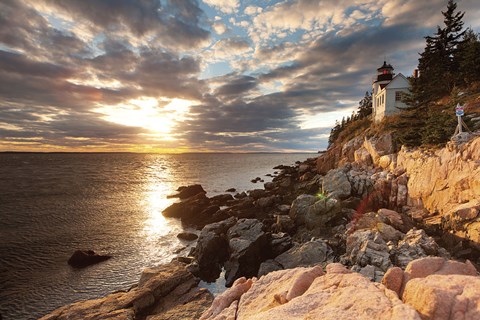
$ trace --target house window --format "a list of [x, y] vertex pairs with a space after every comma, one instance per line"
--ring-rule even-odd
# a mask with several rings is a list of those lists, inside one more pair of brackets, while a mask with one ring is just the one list
[[400, 91], [396, 91], [395, 94], [395, 101], [401, 101], [402, 99], [402, 92]]

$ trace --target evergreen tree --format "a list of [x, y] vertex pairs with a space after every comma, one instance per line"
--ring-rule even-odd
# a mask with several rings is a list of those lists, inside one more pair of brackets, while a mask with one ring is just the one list
[[412, 97], [419, 105], [423, 105], [449, 94], [453, 87], [458, 84], [460, 80], [458, 76], [459, 66], [458, 59], [455, 59], [462, 41], [465, 31], [462, 31], [463, 27], [463, 12], [456, 12], [457, 5], [453, 0], [449, 0], [446, 11], [442, 12], [444, 19], [444, 28], [438, 26], [436, 33], [432, 36], [425, 37], [426, 41], [426, 46], [424, 52], [420, 54], [418, 69], [419, 69], [420, 75], [418, 79], [412, 83]]
[[340, 124], [337, 119], [336, 123], [335, 121], [335, 125], [331, 130], [330, 135], [328, 141], [328, 148], [335, 142], [339, 135], [342, 129]]
[[475, 82], [480, 81], [480, 44], [479, 35], [475, 33], [472, 29], [467, 29], [464, 35], [463, 40], [461, 44], [459, 44], [457, 55], [456, 57], [458, 61], [459, 67], [459, 71], [460, 77], [464, 84], [469, 85]]
[[367, 90], [364, 97], [361, 101], [360, 99], [358, 110], [357, 113], [357, 117], [358, 119], [362, 119], [372, 114], [372, 96]]

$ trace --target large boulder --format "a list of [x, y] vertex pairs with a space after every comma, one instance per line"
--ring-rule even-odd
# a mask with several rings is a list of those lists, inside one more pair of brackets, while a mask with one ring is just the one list
[[350, 182], [347, 177], [346, 173], [341, 169], [335, 169], [328, 172], [323, 179], [322, 186], [323, 191], [329, 197], [340, 199], [344, 199], [348, 198], [351, 194], [352, 189]]
[[381, 156], [394, 153], [396, 151], [391, 134], [382, 134], [382, 135], [369, 138], [365, 138], [363, 146], [369, 153], [371, 156], [374, 164], [378, 166]]
[[308, 229], [323, 228], [328, 222], [337, 218], [342, 212], [340, 203], [336, 198], [319, 197], [308, 195], [299, 195], [293, 202], [290, 210], [289, 215], [298, 225], [305, 225]]
[[68, 264], [76, 268], [82, 268], [104, 261], [109, 259], [112, 257], [109, 255], [100, 255], [96, 253], [92, 250], [76, 250], [68, 260]]
[[327, 244], [325, 241], [318, 239], [316, 240], [310, 241], [303, 244], [296, 244], [291, 248], [285, 252], [277, 256], [274, 260], [281, 265], [284, 269], [288, 269], [298, 267], [309, 267], [321, 263], [328, 261], [332, 256], [333, 251]]
[[406, 303], [410, 305], [417, 310], [423, 319], [480, 319], [480, 277], [476, 276], [450, 275], [433, 275], [423, 278], [413, 279], [407, 283], [402, 299]]
[[207, 225], [203, 228], [198, 239], [194, 254], [199, 267], [198, 274], [202, 279], [211, 282], [215, 280], [219, 277], [223, 263], [228, 259], [229, 253], [229, 249], [227, 237], [226, 235], [228, 230], [236, 223], [236, 219], [232, 217], [228, 219], [220, 222]]
[[[210, 201], [205, 195], [205, 193], [199, 193], [185, 200], [178, 203], [175, 203], [165, 209], [162, 213], [165, 217], [170, 217], [181, 218], [182, 222], [188, 225], [189, 224], [199, 223], [199, 219], [198, 215], [205, 209], [210, 205]], [[203, 217], [207, 219], [210, 217]]]
[[477, 276], [477, 269], [468, 260], [464, 263], [457, 261], [450, 260], [440, 257], [425, 257], [410, 262], [403, 272], [402, 268], [396, 267], [389, 269], [382, 280], [382, 283], [388, 288], [394, 291], [401, 297], [407, 284], [411, 279], [427, 277], [431, 275], [450, 275], [454, 274], [459, 275]]
[[179, 193], [175, 195], [171, 196], [172, 197], [177, 197], [181, 199], [186, 199], [196, 195], [200, 193], [204, 193], [205, 194], [206, 192], [201, 185], [197, 184], [196, 185], [182, 186], [177, 189]]
[[226, 286], [231, 286], [235, 280], [241, 277], [251, 277], [256, 276], [261, 262], [267, 259], [271, 254], [269, 246], [269, 235], [263, 231], [263, 225], [258, 219], [240, 219], [237, 223], [228, 230], [227, 234], [228, 246], [230, 254], [229, 260], [225, 264], [225, 272]]

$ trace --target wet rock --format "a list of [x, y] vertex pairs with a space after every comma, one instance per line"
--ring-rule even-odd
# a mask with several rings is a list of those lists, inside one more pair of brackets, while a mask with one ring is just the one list
[[263, 197], [267, 196], [267, 191], [266, 191], [263, 189], [256, 189], [252, 190], [249, 190], [248, 193], [249, 197], [254, 198], [252, 199], [256, 200]]
[[194, 233], [187, 232], [184, 232], [177, 234], [177, 238], [188, 241], [192, 241], [198, 239], [198, 235], [197, 235]]
[[186, 199], [196, 195], [200, 193], [204, 193], [205, 194], [206, 192], [201, 185], [195, 184], [197, 185], [183, 186], [178, 188], [177, 191], [179, 191], [179, 193], [175, 195], [169, 196], [172, 197], [177, 197], [181, 199]]
[[175, 203], [165, 209], [162, 214], [167, 217], [171, 217], [180, 218], [184, 223], [189, 224], [198, 219], [196, 216], [210, 205], [210, 202], [203, 192], [196, 195], [187, 199], [187, 200], [177, 203]]
[[276, 185], [274, 182], [268, 182], [264, 184], [265, 191], [266, 190], [271, 190], [275, 189]]
[[332, 251], [325, 241], [319, 239], [300, 244], [295, 244], [292, 248], [278, 256], [274, 260], [280, 264], [284, 269], [288, 269], [298, 267], [304, 267], [313, 266], [320, 263], [328, 261], [332, 255]]
[[237, 199], [242, 199], [247, 197], [249, 196], [245, 193], [247, 192], [243, 192], [235, 194], [234, 198], [235, 197]]
[[269, 248], [269, 236], [263, 230], [263, 224], [259, 221], [255, 219], [240, 219], [236, 224], [229, 229], [227, 235], [230, 258], [225, 264], [225, 272], [226, 286], [231, 286], [235, 280], [243, 276], [248, 277], [256, 276], [261, 262], [263, 262], [271, 254]]
[[111, 258], [111, 256], [107, 255], [100, 255], [96, 253], [92, 250], [76, 250], [68, 260], [68, 264], [76, 268], [83, 268], [103, 261], [107, 260]]
[[263, 209], [265, 208], [272, 207], [275, 203], [277, 199], [278, 198], [274, 195], [266, 197], [259, 198], [256, 202], [255, 201], [256, 206]]
[[199, 276], [204, 280], [211, 282], [218, 278], [219, 275], [224, 262], [228, 259], [229, 253], [228, 241], [226, 237], [227, 232], [236, 222], [236, 218], [232, 217], [228, 219], [220, 222], [207, 225], [201, 231], [194, 254], [199, 266]]
[[220, 206], [224, 206], [226, 205], [228, 201], [234, 200], [234, 197], [230, 194], [221, 194], [210, 198], [210, 200], [211, 204]]
[[253, 218], [258, 210], [255, 206], [254, 204], [254, 200], [250, 197], [244, 197], [246, 198], [238, 199], [233, 204], [232, 202], [230, 207], [226, 209], [227, 214], [238, 218]]

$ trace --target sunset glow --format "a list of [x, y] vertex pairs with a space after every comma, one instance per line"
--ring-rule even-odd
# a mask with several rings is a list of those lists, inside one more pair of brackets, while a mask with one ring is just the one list
[[[0, 2], [0, 151], [51, 151], [220, 152], [314, 152], [327, 148], [327, 138], [336, 121], [352, 114], [367, 90], [371, 89], [372, 73], [385, 59], [395, 66], [395, 72], [408, 76], [412, 74], [424, 45], [424, 36], [432, 34], [442, 22], [441, 12], [447, 0], [418, 1], [412, 0], [357, 0], [335, 1], [282, 0], [248, 1], [233, 0], [137, 1], [68, 0], [56, 1], [8, 0]], [[480, 8], [477, 0], [463, 0], [458, 3], [458, 11], [465, 11], [465, 26], [480, 31]]]

